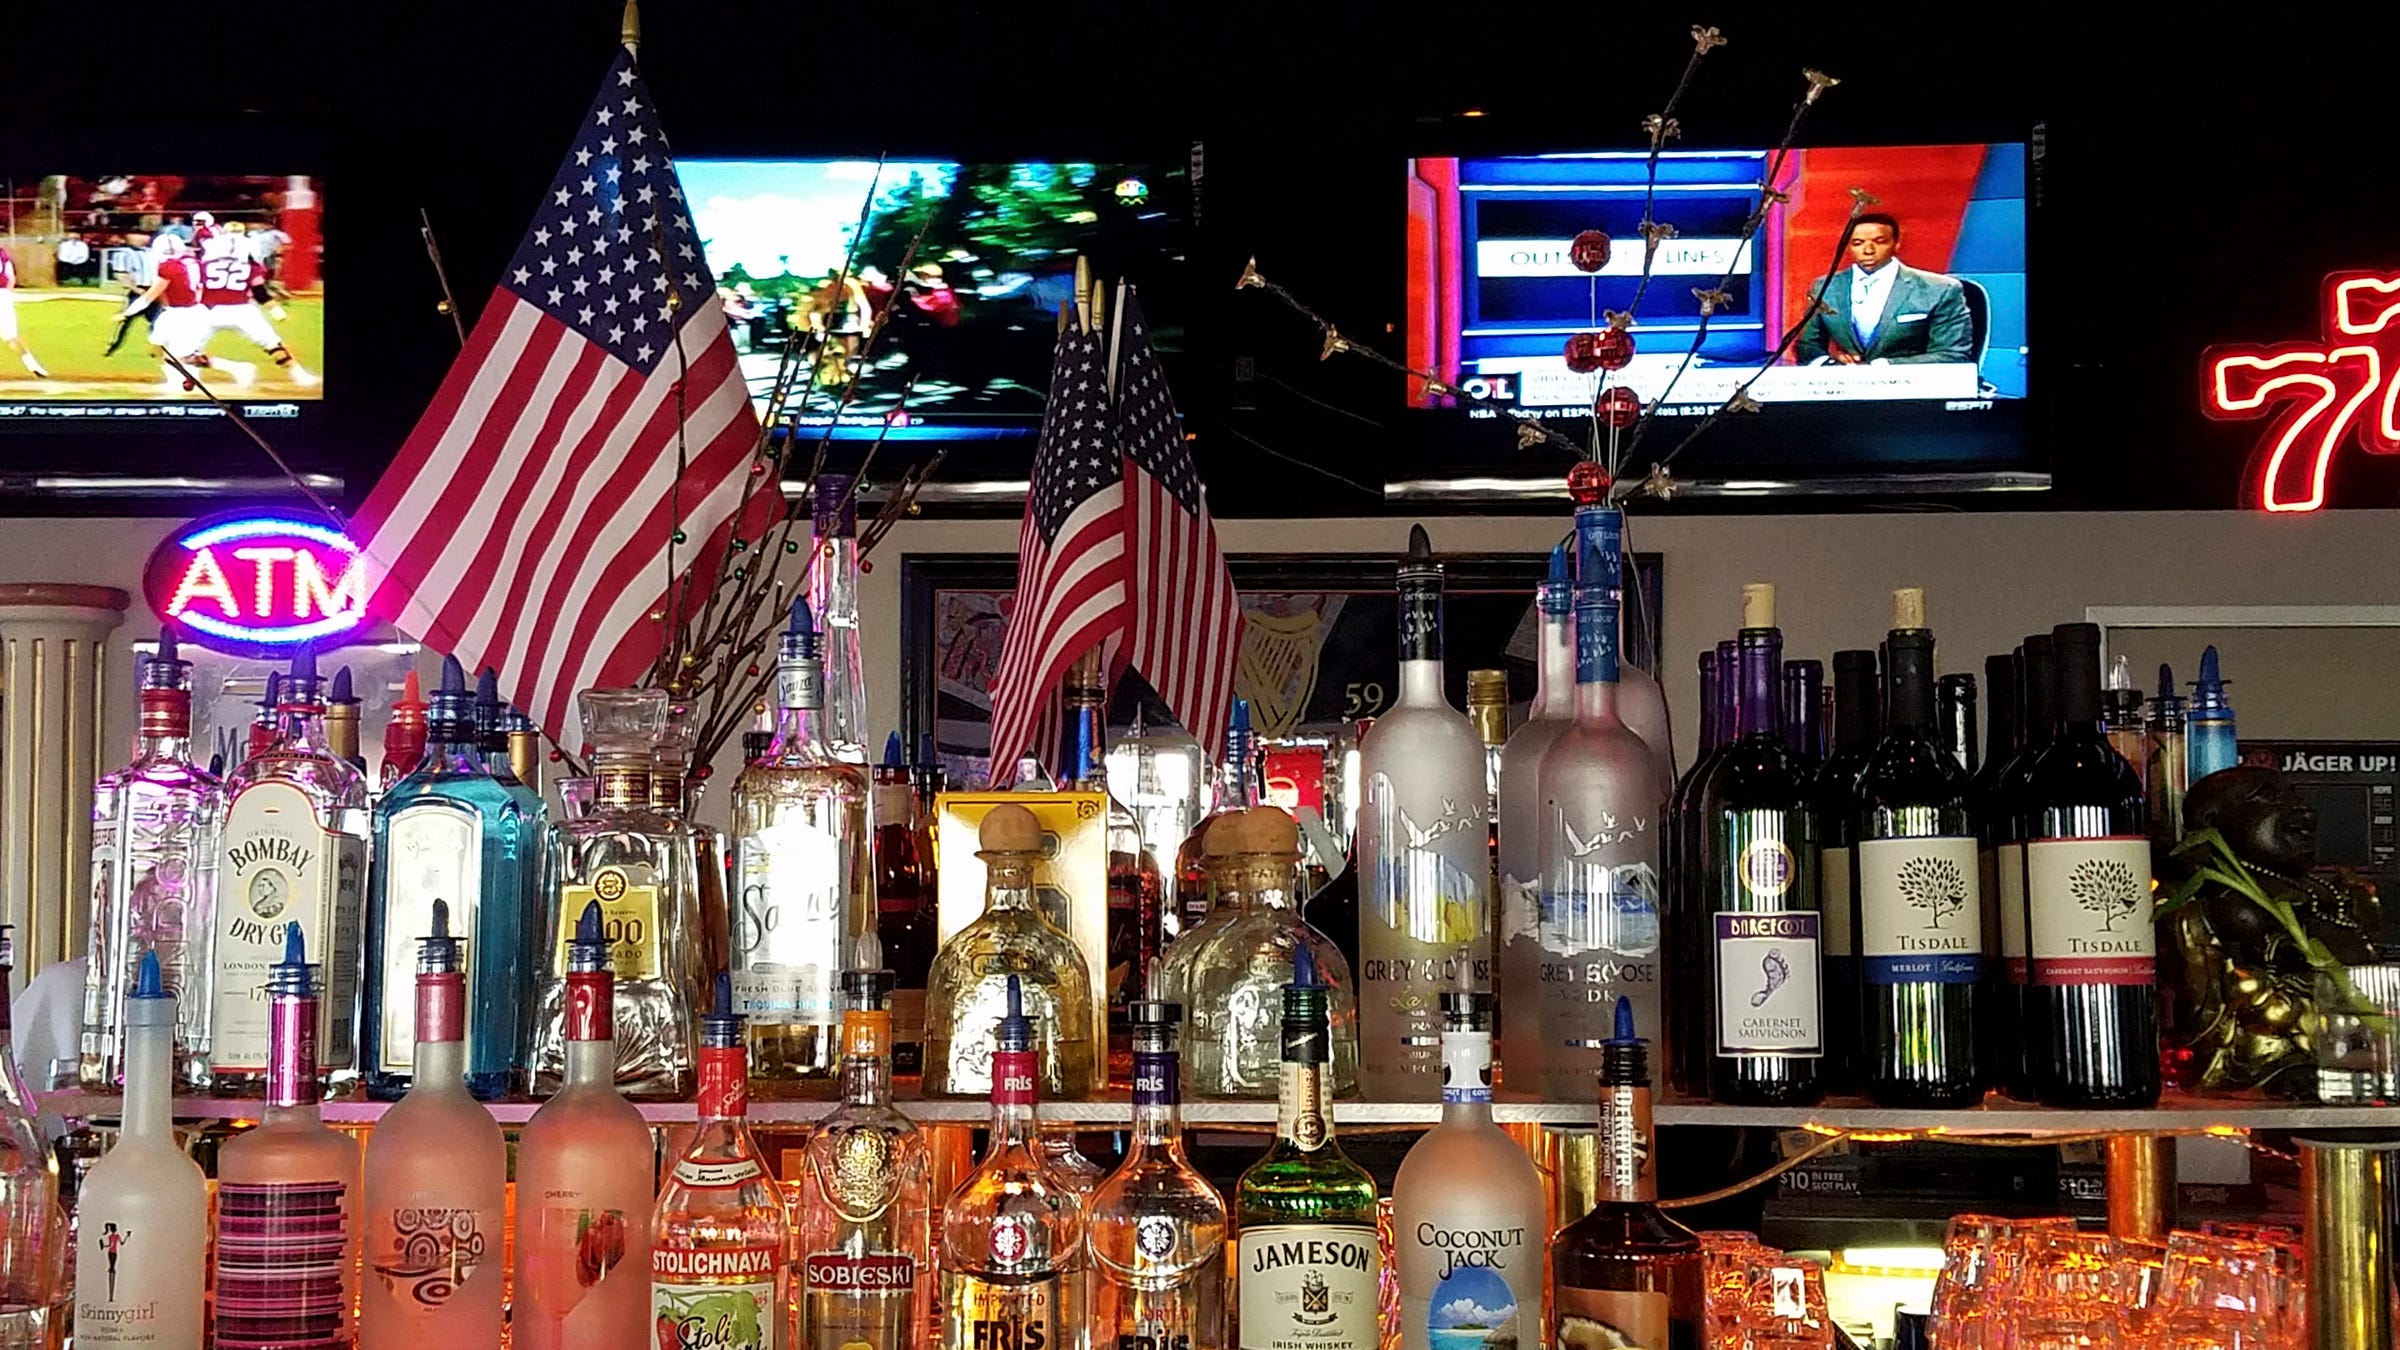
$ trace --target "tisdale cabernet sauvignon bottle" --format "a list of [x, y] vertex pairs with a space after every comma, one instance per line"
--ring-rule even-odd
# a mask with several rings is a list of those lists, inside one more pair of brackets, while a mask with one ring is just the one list
[[2030, 1065], [2037, 1052], [2031, 1020], [2030, 970], [2027, 943], [2026, 852], [2029, 780], [2033, 766], [2051, 743], [2055, 720], [2055, 685], [2050, 634], [2029, 635], [2019, 649], [2019, 749], [1994, 785], [1993, 795], [2000, 814], [1995, 826], [2000, 944], [2009, 990], [2001, 1006], [2005, 1034], [1986, 1034], [2003, 1071], [2000, 1082], [2013, 1098], [2035, 1100]]
[[1890, 1107], [1949, 1107], [1973, 1104], [1983, 1083], [1976, 1059], [1982, 944], [1978, 844], [1968, 816], [1966, 771], [1939, 735], [1935, 707], [1933, 634], [1924, 627], [1922, 591], [1908, 588], [1895, 592], [1895, 625], [1886, 642], [1886, 730], [1857, 783], [1853, 866], [1856, 934], [1864, 983], [1857, 1077], [1872, 1101]]
[[2149, 1106], [2161, 1089], [2149, 840], [2144, 827], [2142, 785], [2130, 765], [2109, 746], [2102, 721], [2099, 630], [2094, 624], [2065, 624], [2053, 631], [2058, 720], [2056, 734], [2027, 777], [2023, 811], [2031, 1018], [2027, 1031], [2032, 1084], [2041, 1103], [2069, 1107]]
[[1777, 703], [1782, 637], [1775, 625], [1773, 586], [1744, 586], [1735, 735], [1701, 789], [1697, 823], [1700, 866], [1669, 966], [1678, 977], [1666, 993], [1669, 1014], [1680, 1016], [1687, 1047], [1696, 1036], [1707, 1059], [1706, 1080], [1711, 1098], [1736, 1105], [1812, 1104], [1824, 1093], [1819, 844], [1803, 766], [1781, 739]]
[[1855, 1082], [1862, 992], [1858, 976], [1853, 875], [1857, 783], [1881, 737], [1882, 723], [1877, 653], [1866, 650], [1845, 650], [1834, 653], [1834, 748], [1811, 781], [1811, 800], [1820, 830], [1821, 858], [1820, 868], [1827, 1026], [1825, 1070], [1829, 1087], [1847, 1091]]

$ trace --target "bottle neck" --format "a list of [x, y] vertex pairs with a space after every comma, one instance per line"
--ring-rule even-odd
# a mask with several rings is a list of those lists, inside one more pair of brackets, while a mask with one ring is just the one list
[[613, 1089], [615, 1081], [616, 1046], [613, 1037], [596, 1040], [568, 1040], [565, 1047], [565, 1072], [564, 1081], [566, 1086], [606, 1086]]
[[1738, 698], [1734, 731], [1735, 737], [1780, 736], [1778, 697], [1782, 641], [1779, 629], [1743, 629], [1740, 640], [1738, 663]]
[[745, 1050], [739, 1046], [702, 1045], [698, 1052], [698, 1086], [696, 1115], [701, 1124], [741, 1122], [747, 1118], [748, 1076]]
[[1179, 1155], [1182, 1145], [1182, 1126], [1180, 1121], [1178, 1056], [1173, 1051], [1145, 1051], [1137, 1048], [1134, 1057], [1132, 1123], [1132, 1145], [1135, 1150]]
[[1211, 775], [1212, 814], [1251, 807], [1258, 804], [1258, 791], [1253, 763], [1254, 746], [1247, 736], [1233, 735], [1228, 738], [1225, 755]]
[[1894, 630], [1888, 637], [1884, 693], [1886, 734], [1920, 738], [1930, 737], [1936, 725], [1932, 636], [1922, 630]]
[[1546, 610], [1541, 615], [1537, 684], [1532, 716], [1536, 718], [1562, 718], [1572, 715], [1573, 691], [1576, 684], [1576, 624], [1570, 613], [1552, 613]]
[[647, 809], [650, 798], [650, 766], [646, 763], [595, 765], [595, 808], [607, 812], [623, 812]]
[[1430, 664], [1438, 674], [1442, 661], [1443, 592], [1439, 580], [1404, 580], [1399, 587], [1398, 656], [1403, 674], [1404, 694], [1407, 672], [1412, 664]]
[[435, 722], [428, 725], [428, 737], [419, 760], [420, 767], [430, 765], [439, 773], [483, 775], [486, 771], [485, 763], [470, 724]]
[[266, 1099], [270, 1107], [313, 1109], [320, 1098], [318, 1079], [318, 1050], [319, 1002], [314, 996], [277, 995], [270, 998], [270, 1059]]
[[1038, 1142], [1037, 1099], [1039, 1077], [1035, 1054], [1031, 1051], [1000, 1050], [993, 1054], [990, 1138], [989, 1150], [994, 1154], [1008, 1147], [1035, 1148]]
[[1650, 1091], [1643, 1085], [1602, 1084], [1599, 1093], [1598, 1141], [1599, 1151], [1598, 1197], [1608, 1202], [1644, 1204], [1656, 1202], [1656, 1182], [1652, 1165], [1653, 1141]]
[[892, 1089], [889, 1050], [892, 1039], [892, 1017], [889, 1011], [852, 1009], [844, 1013], [843, 1032], [845, 1051], [841, 1073], [842, 1099], [852, 1106], [890, 1106]]
[[281, 753], [293, 755], [327, 755], [323, 707], [315, 705], [285, 704], [278, 709], [278, 748]]
[[979, 853], [986, 866], [986, 912], [1008, 909], [1029, 910], [1034, 909], [1034, 864], [1038, 855], [1030, 853]]
[[1105, 711], [1098, 691], [1070, 690], [1066, 708], [1066, 724], [1063, 731], [1061, 786], [1090, 791], [1106, 791], [1106, 770]]
[[1717, 747], [1721, 738], [1721, 728], [1719, 723], [1718, 676], [1713, 660], [1700, 667], [1699, 680], [1701, 703], [1699, 753], [1704, 756]]
[[171, 1020], [153, 1024], [129, 1024], [127, 1029], [120, 1139], [172, 1143], [172, 1062], [175, 1028]]
[[1453, 1024], [1442, 1032], [1442, 1052], [1444, 1065], [1442, 1124], [1447, 1125], [1478, 1125], [1491, 1123], [1491, 1088], [1492, 1038], [1489, 1029], [1473, 1029]]

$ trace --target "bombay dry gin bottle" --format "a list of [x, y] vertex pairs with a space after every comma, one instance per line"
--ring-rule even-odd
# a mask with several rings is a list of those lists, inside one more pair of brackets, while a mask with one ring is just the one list
[[713, 1010], [703, 1018], [699, 1063], [698, 1125], [690, 1143], [671, 1167], [652, 1214], [651, 1311], [659, 1350], [777, 1350], [786, 1343], [789, 1222], [781, 1188], [767, 1171], [747, 1124], [747, 1078], [744, 1021], [733, 1009], [729, 980], [720, 974]]
[[322, 997], [309, 1000], [321, 1020], [310, 1059], [336, 1085], [355, 1078], [356, 1023], [369, 822], [367, 785], [357, 769], [325, 749], [322, 698], [313, 651], [297, 651], [280, 689], [278, 739], [227, 776], [228, 807], [218, 864], [210, 1023], [211, 1082], [220, 1094], [245, 1095], [265, 1089], [269, 1075], [270, 1000], [260, 996], [292, 930], [324, 957]]
[[665, 725], [668, 698], [663, 690], [591, 690], [578, 695], [581, 721], [596, 782], [596, 800], [588, 814], [559, 821], [551, 829], [556, 898], [549, 908], [550, 934], [541, 945], [545, 968], [534, 1041], [533, 1074], [537, 1094], [554, 1090], [563, 1073], [570, 950], [580, 916], [588, 904], [597, 903], [615, 972], [616, 1081], [630, 1098], [680, 1101], [693, 1090], [694, 1005], [704, 1003], [709, 982], [698, 906], [697, 853], [689, 827], [650, 808], [648, 790], [656, 743]]
[[1088, 967], [1076, 942], [1045, 916], [1035, 902], [1034, 869], [1044, 844], [1043, 827], [1029, 810], [1012, 802], [992, 808], [979, 824], [979, 857], [986, 866], [987, 890], [984, 911], [941, 946], [929, 975], [923, 1092], [928, 1096], [972, 1097], [993, 1091], [992, 1039], [1012, 1000], [1009, 988], [1019, 987], [1043, 1091], [1065, 1099], [1086, 1097], [1100, 1088]]
[[613, 978], [600, 905], [592, 900], [579, 916], [565, 976], [564, 1082], [525, 1127], [516, 1153], [515, 1272], [511, 1333], [516, 1350], [649, 1350], [653, 1345], [648, 1286], [656, 1151], [650, 1127], [616, 1087]]
[[88, 1348], [140, 1347], [144, 1350], [201, 1350], [204, 1328], [204, 1285], [208, 1239], [208, 1197], [205, 1176], [177, 1141], [171, 1121], [177, 1000], [166, 988], [156, 956], [146, 950], [138, 961], [136, 980], [126, 993], [119, 1025], [124, 1087], [121, 1121], [114, 1146], [88, 1170], [78, 1188], [74, 1344]]
[[1268, 1099], [1276, 1095], [1281, 1079], [1281, 1030], [1277, 1017], [1282, 989], [1291, 982], [1300, 950], [1307, 947], [1319, 979], [1326, 984], [1330, 1038], [1329, 1089], [1336, 1097], [1350, 1094], [1355, 1086], [1357, 1058], [1356, 1004], [1348, 964], [1331, 940], [1302, 919], [1295, 889], [1300, 861], [1295, 820], [1279, 808], [1263, 805], [1220, 820], [1211, 828], [1208, 849], [1219, 909], [1230, 920], [1194, 955], [1185, 988], [1191, 1010], [1190, 1054], [1183, 1060], [1184, 1085], [1195, 1097]]
[[409, 1092], [382, 1117], [370, 1135], [365, 1154], [366, 1267], [359, 1329], [361, 1350], [421, 1350], [429, 1344], [479, 1347], [499, 1344], [505, 1263], [507, 1146], [500, 1126], [467, 1090], [466, 979], [446, 900], [435, 899], [416, 963], [413, 1073]]
[[930, 1258], [930, 1147], [913, 1122], [892, 1104], [893, 1016], [886, 1003], [897, 981], [892, 971], [866, 965], [876, 942], [862, 938], [857, 967], [843, 972], [842, 1100], [808, 1135], [800, 1174], [794, 1178], [800, 1345], [807, 1350], [914, 1350], [926, 1338], [934, 1279]]
[[[1547, 1233], [1547, 1195], [1529, 1156], [1492, 1119], [1492, 1009], [1495, 999], [1486, 992], [1462, 990], [1442, 993], [1444, 1074], [1442, 1120], [1411, 1146], [1393, 1184], [1393, 1235], [1400, 1289], [1401, 1343], [1405, 1350], [1475, 1350], [1519, 1344], [1542, 1326], [1543, 1248]], [[1644, 787], [1655, 786], [1644, 764]]]
[[180, 659], [172, 629], [163, 629], [156, 653], [141, 663], [139, 733], [132, 762], [100, 779], [95, 788], [92, 834], [92, 904], [79, 1074], [85, 1088], [105, 1091], [121, 1082], [127, 1048], [123, 1017], [128, 995], [145, 953], [155, 958], [178, 1020], [169, 1037], [174, 1051], [172, 1087], [196, 1088], [205, 1085], [210, 1050], [212, 911], [224, 808], [222, 784], [191, 758], [191, 664]]
[[1506, 985], [1513, 1010], [1505, 1025], [1533, 1024], [1534, 1034], [1514, 1043], [1539, 1043], [1532, 1061], [1509, 1065], [1513, 1085], [1549, 1100], [1574, 1100], [1588, 1089], [1616, 997], [1630, 997], [1639, 1012], [1658, 1017], [1661, 961], [1660, 866], [1665, 808], [1648, 748], [1618, 714], [1622, 511], [1587, 503], [1577, 508], [1574, 721], [1543, 755], [1538, 768], [1535, 861], [1540, 897], [1529, 928], [1531, 985]]
[[[1508, 739], [1502, 758], [1498, 792], [1499, 834], [1497, 907], [1499, 912], [1500, 987], [1505, 991], [1526, 991], [1536, 988], [1541, 966], [1536, 928], [1539, 909], [1538, 823], [1541, 815], [1536, 786], [1541, 759], [1572, 724], [1574, 692], [1573, 595], [1568, 551], [1563, 543], [1552, 550], [1547, 578], [1537, 587], [1535, 607], [1539, 622], [1537, 685], [1529, 716]], [[1531, 1084], [1539, 1056], [1538, 1018], [1530, 1015], [1508, 1019], [1500, 1029], [1500, 1061], [1516, 1073], [1519, 1086]]]
[[361, 1250], [361, 1157], [357, 1140], [322, 1123], [316, 1056], [321, 1019], [313, 969], [307, 962], [304, 930], [297, 923], [285, 925], [283, 957], [269, 972], [267, 990], [270, 1042], [265, 1105], [259, 1126], [228, 1141], [219, 1153], [215, 1241], [213, 1343], [220, 1350], [284, 1350], [296, 1346], [346, 1347], [354, 1342]]
[[1490, 951], [1490, 848], [1485, 748], [1473, 725], [1445, 699], [1442, 659], [1442, 571], [1423, 526], [1412, 526], [1408, 551], [1398, 566], [1399, 698], [1367, 735], [1360, 751], [1363, 800], [1358, 816], [1357, 867], [1361, 869], [1359, 1002], [1361, 1021], [1361, 1091], [1375, 1101], [1431, 1100], [1439, 1095], [1440, 1077], [1438, 992], [1451, 982], [1451, 963], [1468, 951], [1475, 981], [1488, 986]]
[[1223, 1199], [1184, 1156], [1175, 1046], [1179, 1010], [1172, 1004], [1142, 1000], [1134, 1006], [1133, 1126], [1127, 1154], [1090, 1197], [1087, 1229], [1091, 1290], [1090, 1350], [1224, 1350], [1224, 1270], [1227, 1211]]
[[1653, 1162], [1654, 1142], [1646, 1042], [1638, 1036], [1630, 1001], [1620, 998], [1614, 1009], [1614, 1033], [1603, 1047], [1598, 1124], [1598, 1196], [1593, 1210], [1562, 1229], [1550, 1241], [1551, 1304], [1543, 1343], [1552, 1350], [1599, 1350], [1603, 1347], [1634, 1347], [1640, 1350], [1683, 1350], [1701, 1346], [1703, 1299], [1701, 1254], [1697, 1237], [1657, 1207]]
[[822, 664], [818, 632], [806, 601], [793, 602], [776, 669], [778, 716], [776, 736], [764, 757], [743, 769], [734, 788], [737, 893], [731, 921], [731, 962], [737, 1009], [748, 1019], [753, 1073], [763, 1095], [793, 1095], [809, 1084], [829, 1084], [838, 1066], [840, 1011], [837, 981], [852, 940], [874, 926], [867, 816], [869, 785], [863, 770], [838, 758], [824, 736]]
[[1079, 1343], [1083, 1301], [1079, 1263], [1084, 1234], [1082, 1199], [1060, 1180], [1038, 1152], [1036, 1106], [1040, 1077], [1034, 1045], [1035, 1033], [1018, 976], [1009, 975], [1002, 986], [1002, 1011], [992, 1032], [990, 1125], [985, 1156], [944, 1203], [941, 1255], [943, 1350], [1064, 1350]]
[[527, 858], [547, 846], [543, 821], [489, 772], [476, 743], [470, 695], [459, 662], [447, 656], [427, 713], [428, 743], [416, 769], [384, 792], [375, 806], [362, 1045], [369, 1096], [392, 1101], [408, 1090], [413, 1078], [419, 944], [436, 900], [446, 904], [462, 966], [466, 1086], [478, 1097], [490, 1099], [510, 1092], [526, 1026], [529, 990], [517, 956], [523, 949], [539, 895], [528, 890]]
[[1290, 985], [1283, 992], [1283, 1072], [1276, 1137], [1266, 1154], [1242, 1174], [1234, 1197], [1236, 1344], [1246, 1350], [1372, 1350], [1380, 1344], [1379, 1301], [1381, 1258], [1377, 1228], [1377, 1187], [1372, 1175], [1347, 1157], [1334, 1138], [1329, 1069], [1327, 991], [1303, 947]]

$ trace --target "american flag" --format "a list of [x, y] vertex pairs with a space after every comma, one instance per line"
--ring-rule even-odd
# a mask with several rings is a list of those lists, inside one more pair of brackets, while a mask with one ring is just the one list
[[1017, 760], [1046, 725], [1055, 727], [1055, 690], [1075, 658], [1126, 628], [1132, 609], [1125, 527], [1126, 476], [1109, 417], [1100, 336], [1071, 326], [1057, 340], [1047, 404], [1020, 533], [1017, 586], [992, 691], [991, 781], [998, 786], [1010, 781]]
[[[506, 697], [559, 739], [578, 689], [635, 684], [650, 667], [673, 624], [651, 618], [668, 603], [668, 573], [697, 561], [687, 595], [704, 597], [737, 509], [752, 537], [784, 506], [774, 485], [749, 493], [758, 425], [651, 99], [630, 51], [620, 51], [460, 359], [357, 517], [369, 557], [383, 569], [374, 611], [470, 668], [494, 667]], [[679, 439], [688, 457], [678, 479]]]

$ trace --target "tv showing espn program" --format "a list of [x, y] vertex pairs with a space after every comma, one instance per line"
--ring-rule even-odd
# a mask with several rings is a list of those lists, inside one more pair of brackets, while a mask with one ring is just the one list
[[324, 395], [324, 299], [321, 195], [315, 179], [299, 175], [60, 174], [7, 180], [0, 222], [0, 426], [123, 423], [220, 416], [208, 394], [237, 405], [248, 418], [292, 417]]
[[[1186, 169], [1126, 163], [889, 161], [681, 159], [677, 165], [753, 396], [763, 403], [793, 343], [804, 366], [785, 409], [789, 420], [814, 429], [839, 419], [836, 436], [875, 436], [890, 422], [894, 438], [1015, 438], [1038, 432], [1060, 305], [1073, 302], [1075, 258], [1089, 256], [1095, 276], [1113, 285], [1120, 276], [1142, 285], [1147, 313], [1163, 319], [1179, 310], [1158, 300], [1158, 287], [1181, 284], [1190, 213]], [[1158, 345], [1173, 350], [1181, 333], [1170, 320], [1157, 326]], [[870, 350], [867, 337], [879, 314], [894, 312]], [[841, 390], [855, 372], [859, 386], [844, 406]]]
[[[1769, 150], [1671, 151], [1661, 155], [1653, 187], [1644, 151], [1416, 159], [1408, 164], [1408, 346], [1411, 366], [1443, 372], [1460, 387], [1528, 412], [1588, 412], [1603, 375], [1571, 371], [1563, 350], [1570, 335], [1600, 328], [1605, 311], [1630, 311], [1637, 354], [1607, 381], [1630, 387], [1665, 416], [1708, 414], [1772, 358], [1748, 391], [1771, 419], [1788, 405], [1875, 404], [1880, 414], [1926, 410], [1961, 418], [1988, 416], [2027, 395], [2025, 145], [2003, 144], [1793, 149], [1778, 166]], [[1576, 235], [1594, 229], [1611, 236], [1609, 259], [1596, 275], [1579, 270], [1570, 254]], [[1674, 233], [1660, 242], [1648, 286], [1642, 284], [1644, 198]], [[1698, 296], [1721, 282], [1730, 300], [1718, 303], [1695, 356], [1677, 378], [1703, 317]], [[1822, 283], [1826, 311], [1810, 319], [1791, 350], [1775, 353]], [[1754, 232], [1741, 233], [1771, 172], [1775, 200]], [[1411, 381], [1411, 397], [1424, 407], [1442, 403]], [[1875, 198], [1853, 222], [1854, 188]]]

